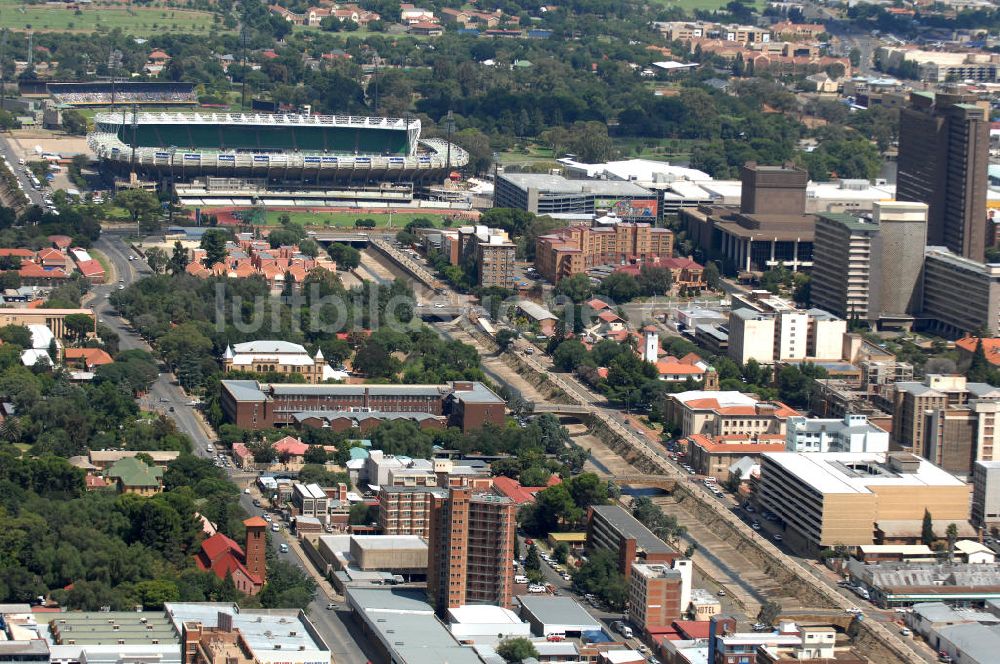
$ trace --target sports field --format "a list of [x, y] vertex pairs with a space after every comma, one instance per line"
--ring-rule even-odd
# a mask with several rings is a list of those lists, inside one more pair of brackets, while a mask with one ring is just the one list
[[[705, 10], [710, 11], [724, 8], [728, 4], [729, 0], [657, 0], [657, 4], [669, 7], [677, 7], [689, 13], [699, 10]], [[761, 9], [763, 4], [760, 0], [750, 0], [743, 3]]]
[[[390, 215], [382, 212], [357, 211], [347, 212], [326, 212], [286, 211], [268, 210], [267, 215], [267, 225], [278, 225], [283, 215], [287, 215], [292, 222], [306, 226], [324, 226], [342, 228], [354, 228], [357, 219], [373, 219], [380, 228], [389, 227]], [[401, 229], [412, 220], [418, 218], [427, 218], [437, 227], [443, 226], [445, 219], [445, 215], [439, 213], [409, 212], [394, 213], [390, 216], [392, 227]], [[461, 225], [460, 221], [454, 225]]]
[[208, 33], [214, 26], [223, 31], [222, 23], [214, 24], [215, 15], [209, 12], [166, 8], [123, 7], [119, 5], [107, 6], [94, 5], [78, 10], [68, 9], [62, 6], [24, 5], [14, 0], [0, 0], [0, 28], [7, 28], [15, 31], [54, 32], [92, 32], [98, 29], [108, 29], [120, 28], [126, 33], [137, 36], [147, 36], [172, 32]]

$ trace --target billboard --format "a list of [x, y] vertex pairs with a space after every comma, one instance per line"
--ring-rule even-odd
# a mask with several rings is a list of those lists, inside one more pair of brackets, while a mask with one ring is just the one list
[[653, 223], [657, 220], [658, 212], [658, 202], [655, 198], [651, 199], [642, 199], [625, 198], [621, 199], [595, 199], [595, 209], [604, 210], [620, 218], [628, 221]]

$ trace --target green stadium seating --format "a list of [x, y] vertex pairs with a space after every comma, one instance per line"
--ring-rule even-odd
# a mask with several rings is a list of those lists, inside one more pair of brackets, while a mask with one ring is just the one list
[[[136, 141], [140, 146], [166, 148], [174, 145], [179, 149], [238, 149], [242, 150], [324, 152], [331, 154], [363, 155], [404, 154], [408, 148], [405, 131], [375, 128], [319, 126], [291, 126], [203, 124], [174, 125], [170, 124], [142, 124], [137, 128]], [[131, 127], [127, 126], [119, 129], [119, 135], [126, 144], [131, 142]]]

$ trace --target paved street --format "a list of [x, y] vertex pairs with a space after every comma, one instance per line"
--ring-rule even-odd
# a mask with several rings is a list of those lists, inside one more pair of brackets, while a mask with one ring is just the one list
[[[105, 231], [95, 245], [96, 249], [104, 254], [112, 265], [116, 275], [116, 282], [109, 285], [98, 286], [93, 289], [94, 297], [87, 305], [94, 308], [99, 319], [119, 335], [121, 350], [140, 349], [152, 352], [151, 348], [126, 322], [119, 318], [108, 302], [108, 296], [118, 288], [119, 284], [127, 286], [149, 272], [148, 266], [140, 258], [129, 262], [128, 255], [135, 255], [125, 243], [121, 234]], [[179, 430], [188, 435], [195, 444], [196, 454], [207, 456], [206, 446], [211, 441], [210, 436], [193, 408], [188, 405], [190, 399], [174, 381], [172, 374], [162, 372], [146, 397], [146, 405], [165, 414], [174, 421]]]
[[[109, 259], [116, 273], [116, 281], [111, 284], [94, 287], [92, 301], [87, 305], [93, 307], [103, 323], [117, 332], [120, 338], [120, 348], [151, 350], [148, 344], [124, 321], [120, 319], [108, 303], [107, 296], [118, 288], [119, 283], [127, 285], [149, 273], [148, 266], [141, 260], [128, 261], [128, 255], [135, 255], [125, 243], [123, 235], [106, 231], [94, 247]], [[335, 664], [363, 664], [369, 659], [351, 637], [351, 630], [357, 631], [348, 613], [340, 604], [338, 610], [327, 610], [331, 597], [321, 589], [306, 611], [331, 649]], [[173, 381], [172, 374], [161, 373], [145, 400], [147, 406], [163, 412], [185, 433], [194, 441], [197, 455], [210, 456], [205, 448], [211, 439], [194, 408], [188, 405], [190, 400]], [[285, 528], [278, 533], [269, 531], [271, 542], [278, 557], [299, 567], [309, 574], [315, 574], [292, 550], [281, 553], [279, 547], [282, 542], [290, 542], [291, 536]], [[251, 515], [263, 515], [265, 511], [253, 505], [254, 495], [243, 493], [240, 499], [241, 506]], [[246, 477], [230, 468], [227, 472], [242, 490], [246, 485]]]
[[43, 197], [42, 192], [33, 189], [30, 182], [23, 170], [18, 164], [18, 160], [20, 156], [9, 141], [9, 136], [0, 134], [0, 152], [7, 160], [10, 163], [15, 175], [22, 186], [31, 203], [39, 206], [43, 205]]

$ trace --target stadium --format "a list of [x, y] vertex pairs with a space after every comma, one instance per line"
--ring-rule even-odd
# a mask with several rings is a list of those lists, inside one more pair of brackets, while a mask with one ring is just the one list
[[442, 181], [453, 169], [468, 164], [468, 154], [456, 145], [440, 139], [420, 139], [420, 122], [416, 119], [322, 115], [152, 112], [130, 113], [98, 114], [88, 142], [105, 170], [119, 174], [135, 173], [152, 181], [180, 183], [223, 178], [230, 182], [241, 181], [270, 189], [313, 189], [333, 185], [350, 188], [386, 183], [425, 184]]
[[198, 103], [193, 83], [184, 82], [124, 81], [65, 82], [38, 80], [19, 81], [19, 94], [28, 97], [48, 96], [61, 105], [76, 107], [97, 107], [110, 105], [113, 99], [116, 104], [154, 106], [192, 106]]

